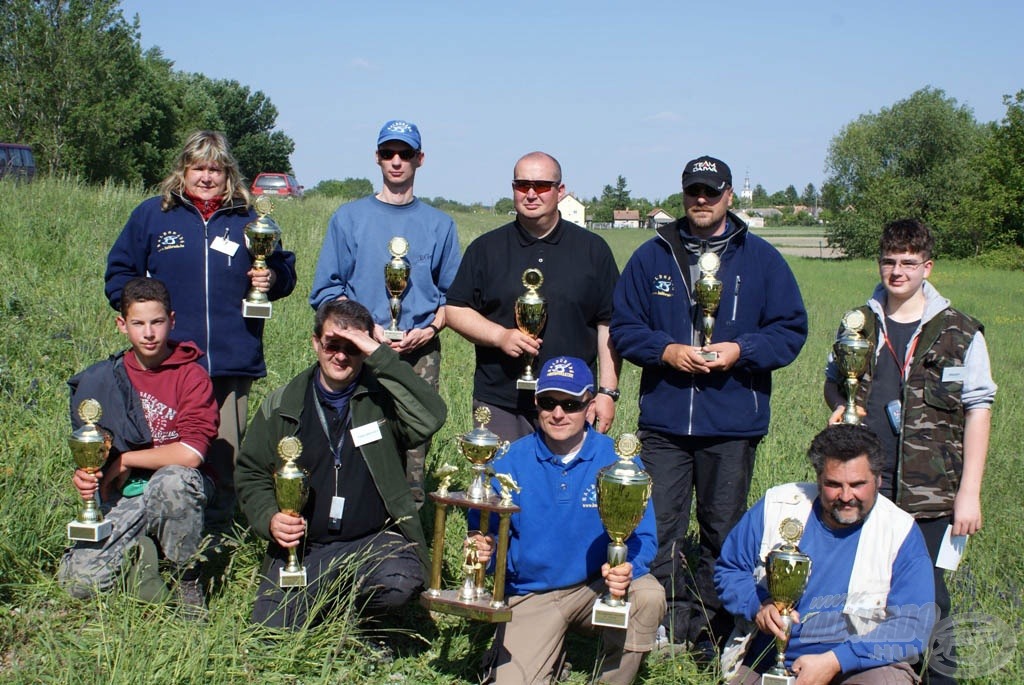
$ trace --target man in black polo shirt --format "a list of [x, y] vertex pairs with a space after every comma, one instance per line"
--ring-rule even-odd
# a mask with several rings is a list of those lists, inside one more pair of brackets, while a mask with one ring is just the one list
[[[476, 239], [468, 246], [455, 279], [448, 291], [445, 312], [448, 326], [475, 344], [474, 406], [488, 406], [492, 416], [489, 428], [504, 439], [514, 440], [534, 432], [536, 415], [532, 391], [517, 390], [516, 381], [523, 369], [522, 354], [534, 355], [538, 366], [555, 356], [582, 357], [592, 368], [598, 366], [599, 389], [588, 418], [600, 432], [608, 432], [614, 419], [620, 361], [610, 344], [609, 327], [612, 310], [612, 294], [619, 272], [610, 249], [603, 239], [559, 217], [558, 204], [565, 193], [559, 162], [544, 152], [531, 152], [515, 164], [512, 186], [517, 219]], [[517, 298], [524, 292], [523, 273], [528, 268], [540, 269], [544, 279], [539, 291], [547, 304], [547, 324], [536, 339], [516, 328], [514, 308]]]

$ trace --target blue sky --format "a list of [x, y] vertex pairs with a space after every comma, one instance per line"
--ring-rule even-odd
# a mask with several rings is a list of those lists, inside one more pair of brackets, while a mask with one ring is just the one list
[[623, 174], [633, 195], [655, 200], [677, 192], [683, 163], [706, 152], [730, 164], [738, 188], [746, 172], [771, 193], [793, 184], [800, 193], [809, 181], [820, 188], [829, 141], [856, 117], [889, 106], [928, 85], [972, 109], [978, 121], [999, 121], [1005, 114], [1002, 96], [1024, 89], [1024, 3], [981, 0], [971, 3], [910, 1], [690, 3], [683, 0], [616, 2], [569, 0], [490, 2], [337, 1], [131, 0], [121, 3], [127, 18], [139, 14], [143, 47], [158, 46], [178, 70], [231, 79], [267, 94], [279, 110], [278, 127], [297, 143], [292, 162], [297, 178], [308, 188], [327, 178], [364, 177], [381, 184], [373, 156], [377, 132], [386, 119], [405, 118], [420, 126], [426, 158], [416, 182], [417, 195], [489, 203], [510, 194], [512, 168], [518, 156], [540, 148], [561, 161], [568, 191], [589, 199]]

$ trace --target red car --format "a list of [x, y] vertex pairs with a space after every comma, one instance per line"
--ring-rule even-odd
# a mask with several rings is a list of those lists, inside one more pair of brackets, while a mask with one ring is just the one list
[[259, 173], [253, 182], [250, 190], [254, 196], [264, 195], [281, 198], [302, 198], [304, 186], [300, 185], [293, 175], [282, 173]]

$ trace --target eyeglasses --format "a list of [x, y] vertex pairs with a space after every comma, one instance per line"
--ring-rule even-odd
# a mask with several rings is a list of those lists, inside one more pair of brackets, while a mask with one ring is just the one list
[[714, 199], [719, 197], [723, 194], [723, 190], [716, 189], [700, 184], [695, 184], [684, 189], [684, 193], [691, 198], [696, 198], [702, 195], [709, 199]]
[[557, 400], [551, 397], [543, 396], [536, 399], [537, 404], [540, 409], [546, 411], [553, 411], [557, 407], [561, 407], [565, 413], [576, 413], [583, 410], [590, 402], [572, 399], [562, 400]]
[[543, 194], [548, 192], [560, 185], [560, 181], [538, 180], [524, 180], [516, 179], [511, 183], [515, 191], [526, 193], [532, 188], [538, 195]]
[[348, 356], [358, 356], [363, 352], [353, 343], [347, 340], [335, 338], [333, 339], [320, 339], [320, 346], [325, 353], [332, 355], [343, 352]]
[[390, 149], [378, 149], [377, 152], [378, 158], [382, 161], [391, 161], [396, 154], [404, 161], [409, 161], [415, 158], [419, 154], [419, 150], [409, 149], [396, 150]]
[[890, 258], [881, 258], [879, 261], [881, 271], [892, 271], [898, 263], [903, 271], [913, 272], [931, 260], [918, 261], [914, 260], [898, 260]]

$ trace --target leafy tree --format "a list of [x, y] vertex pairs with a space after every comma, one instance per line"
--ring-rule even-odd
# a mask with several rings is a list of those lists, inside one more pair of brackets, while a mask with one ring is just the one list
[[785, 202], [783, 203], [791, 206], [799, 203], [799, 196], [794, 186], [790, 185], [785, 189], [784, 194]]
[[615, 210], [622, 210], [630, 208], [630, 192], [627, 187], [627, 182], [624, 176], [618, 175], [615, 188], [607, 184], [603, 189], [600, 204], [606, 205], [608, 209]]
[[683, 194], [681, 193], [675, 193], [667, 197], [660, 205], [661, 208], [669, 214], [678, 219], [684, 216], [685, 210]]
[[494, 208], [495, 213], [502, 215], [506, 215], [514, 211], [514, 203], [512, 199], [513, 198], [503, 197], [496, 202]]
[[342, 180], [333, 179], [321, 181], [306, 194], [309, 195], [320, 195], [333, 198], [358, 199], [373, 194], [374, 188], [370, 180], [363, 178], [349, 178]]
[[807, 206], [812, 206], [816, 205], [818, 198], [818, 193], [813, 183], [808, 183], [803, 192], [800, 198], [801, 203]]
[[767, 207], [770, 203], [768, 193], [761, 184], [757, 184], [752, 191], [752, 207]]
[[787, 194], [783, 191], [777, 191], [770, 196], [769, 196], [767, 201], [770, 206], [774, 206], [781, 207], [789, 204]]

